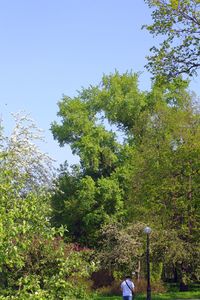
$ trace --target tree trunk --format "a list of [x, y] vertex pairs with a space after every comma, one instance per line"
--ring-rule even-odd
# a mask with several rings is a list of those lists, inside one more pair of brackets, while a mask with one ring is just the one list
[[138, 262], [138, 266], [136, 270], [136, 276], [138, 282], [140, 280], [140, 276], [141, 266], [140, 259]]
[[178, 281], [178, 272], [176, 267], [174, 267], [173, 270], [174, 280], [173, 278], [174, 283], [177, 283]]

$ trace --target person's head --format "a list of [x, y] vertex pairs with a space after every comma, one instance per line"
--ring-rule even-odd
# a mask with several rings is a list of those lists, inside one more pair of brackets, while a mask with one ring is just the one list
[[128, 275], [124, 277], [127, 279], [131, 279], [131, 277], [132, 276]]

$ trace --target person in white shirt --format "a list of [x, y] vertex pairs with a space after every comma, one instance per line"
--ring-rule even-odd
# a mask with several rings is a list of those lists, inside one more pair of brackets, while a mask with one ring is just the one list
[[135, 288], [134, 284], [131, 280], [131, 276], [126, 276], [125, 280], [121, 283], [121, 288], [122, 292], [123, 300], [132, 300], [133, 296], [134, 288]]

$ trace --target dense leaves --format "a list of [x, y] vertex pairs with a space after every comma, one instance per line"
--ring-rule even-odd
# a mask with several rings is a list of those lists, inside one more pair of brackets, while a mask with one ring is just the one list
[[[62, 124], [52, 123], [52, 131], [55, 138], [62, 144], [69, 143], [74, 151], [80, 156], [80, 165], [75, 167], [72, 172], [61, 172], [58, 185], [63, 193], [55, 194], [53, 201], [53, 219], [55, 225], [66, 224], [69, 230], [67, 237], [72, 240], [77, 240], [81, 243], [99, 248], [103, 256], [102, 264], [114, 267], [119, 270], [125, 268], [120, 262], [120, 249], [127, 248], [124, 244], [127, 234], [126, 227], [132, 223], [136, 227], [141, 223], [151, 225], [160, 236], [164, 230], [168, 238], [173, 231], [173, 235], [161, 245], [153, 234], [153, 249], [157, 263], [164, 264], [171, 262], [171, 268], [179, 273], [179, 282], [188, 281], [189, 277], [198, 278], [198, 271], [196, 267], [198, 263], [199, 234], [197, 229], [199, 225], [199, 208], [198, 203], [200, 186], [199, 171], [200, 143], [199, 145], [200, 120], [193, 96], [187, 91], [188, 83], [179, 77], [167, 83], [156, 79], [150, 92], [143, 92], [138, 89], [138, 76], [131, 73], [120, 74], [116, 72], [108, 76], [104, 76], [100, 85], [83, 90], [74, 98], [64, 97], [59, 104], [59, 114], [62, 119]], [[115, 238], [116, 242], [110, 246], [106, 236], [104, 245], [102, 245], [101, 228], [112, 228], [116, 222], [121, 224], [124, 229], [119, 231]], [[136, 265], [139, 258], [143, 260], [142, 251], [144, 244], [136, 243], [135, 253], [141, 253], [135, 256], [129, 252], [128, 259], [132, 266]], [[109, 254], [106, 247], [113, 247], [114, 252]], [[130, 245], [136, 241], [137, 237], [133, 234]], [[189, 248], [195, 259], [190, 255], [181, 255], [188, 252]], [[179, 244], [181, 248], [174, 248]]]
[[90, 253], [85, 251], [75, 251], [73, 245], [65, 244], [60, 236], [63, 235], [63, 228], [56, 230], [52, 228], [49, 221], [51, 212], [50, 199], [50, 192], [53, 192], [53, 179], [51, 163], [51, 159], [41, 152], [34, 143], [36, 137], [33, 131], [35, 128], [26, 117], [18, 117], [15, 129], [9, 138], [5, 136], [2, 127], [0, 133], [0, 206], [1, 219], [0, 222], [0, 287], [1, 299], [51, 299], [51, 300], [80, 298], [85, 299], [87, 294], [83, 282], [80, 288], [76, 282], [75, 278], [86, 278], [93, 269], [93, 265], [89, 261]]

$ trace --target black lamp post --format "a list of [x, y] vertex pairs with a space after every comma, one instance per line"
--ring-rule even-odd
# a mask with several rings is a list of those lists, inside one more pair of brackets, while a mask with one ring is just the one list
[[144, 232], [146, 233], [147, 237], [146, 255], [147, 269], [147, 295], [146, 299], [149, 300], [151, 300], [151, 292], [150, 277], [150, 267], [149, 252], [149, 239], [150, 241], [149, 237], [151, 232], [151, 228], [149, 227], [145, 227]]

